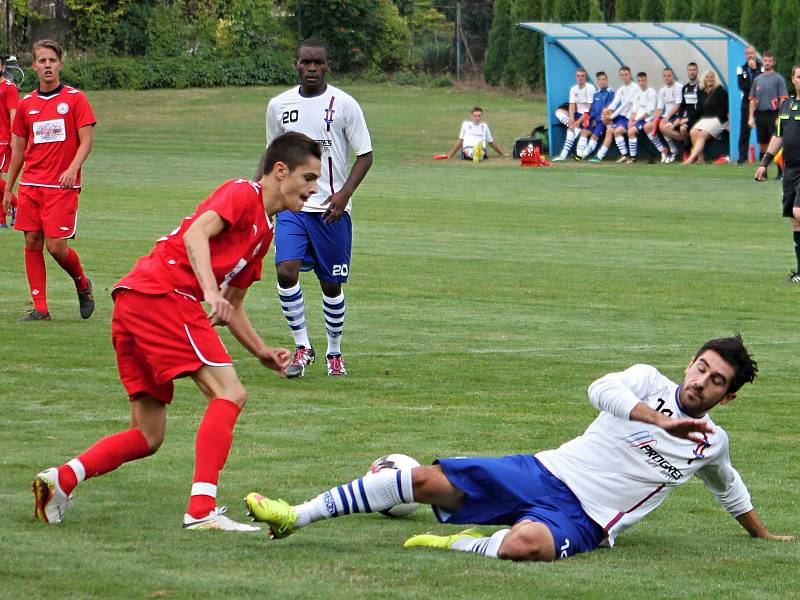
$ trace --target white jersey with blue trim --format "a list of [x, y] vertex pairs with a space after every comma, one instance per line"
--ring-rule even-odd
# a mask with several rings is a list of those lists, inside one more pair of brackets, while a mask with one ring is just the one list
[[608, 545], [613, 545], [617, 535], [643, 518], [662, 503], [672, 489], [687, 482], [694, 474], [699, 477], [724, 509], [735, 517], [752, 510], [750, 495], [738, 472], [730, 464], [728, 434], [707, 416], [703, 417], [714, 429], [714, 433], [705, 435], [705, 442], [700, 444], [672, 436], [659, 427], [628, 419], [630, 412], [639, 401], [671, 418], [689, 418], [681, 409], [678, 397], [680, 387], [651, 366], [640, 364], [621, 372], [608, 374], [592, 383], [588, 390], [591, 403], [602, 412], [582, 435], [553, 450], [537, 453], [536, 457], [577, 496], [585, 512], [608, 533]]
[[643, 119], [649, 123], [654, 119], [657, 101], [657, 93], [653, 88], [649, 87], [644, 90], [638, 87], [633, 99], [632, 120], [637, 121]]
[[462, 140], [462, 145], [464, 148], [473, 147], [480, 143], [485, 142], [489, 144], [494, 142], [488, 123], [482, 122], [476, 125], [471, 121], [463, 121], [458, 138]]
[[661, 117], [670, 116], [677, 113], [678, 108], [682, 100], [682, 84], [678, 81], [674, 81], [673, 86], [663, 86], [658, 93], [657, 107], [660, 111]]
[[[324, 212], [328, 207], [324, 202], [331, 194], [341, 189], [348, 177], [348, 165], [350, 149], [358, 156], [372, 152], [371, 138], [361, 107], [350, 95], [328, 83], [325, 91], [318, 96], [308, 97], [301, 96], [299, 85], [271, 99], [268, 105], [266, 116], [267, 143], [282, 134], [291, 131], [301, 132], [322, 144], [321, 176], [317, 183], [318, 192], [305, 203], [303, 212]], [[351, 211], [352, 197], [348, 202], [346, 210]]]
[[633, 99], [636, 92], [639, 88], [636, 83], [632, 82], [622, 86], [616, 91], [614, 98], [608, 107], [612, 112], [611, 119], [621, 116], [629, 119], [633, 116], [632, 112], [634, 108], [633, 105]]
[[586, 83], [582, 88], [578, 84], [571, 86], [569, 94], [569, 104], [575, 104], [577, 113], [583, 114], [589, 111], [592, 105], [593, 97], [596, 92], [596, 88], [590, 83]]

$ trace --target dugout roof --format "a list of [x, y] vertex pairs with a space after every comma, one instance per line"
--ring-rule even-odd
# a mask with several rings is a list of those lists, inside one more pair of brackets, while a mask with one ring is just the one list
[[[651, 23], [643, 22], [617, 23], [566, 23], [524, 22], [518, 26], [543, 34], [544, 40], [548, 113], [551, 119], [554, 110], [566, 100], [569, 89], [574, 83], [574, 71], [580, 66], [586, 69], [591, 83], [597, 70], [608, 73], [610, 87], [619, 88], [618, 67], [628, 65], [634, 74], [639, 71], [647, 71], [651, 87], [661, 88], [661, 70], [667, 66], [672, 68], [678, 80], [685, 84], [687, 62], [697, 62], [701, 74], [708, 69], [713, 69], [729, 93], [730, 139], [738, 140], [740, 96], [736, 84], [736, 69], [744, 60], [744, 48], [749, 44], [735, 33], [713, 24], [680, 22]], [[736, 143], [731, 143], [730, 154], [732, 161], [738, 158]]]

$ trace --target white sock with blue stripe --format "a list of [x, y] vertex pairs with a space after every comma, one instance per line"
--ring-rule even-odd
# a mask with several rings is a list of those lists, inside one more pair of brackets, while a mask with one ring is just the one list
[[614, 137], [617, 147], [619, 151], [622, 156], [627, 156], [628, 152], [625, 141], [625, 137], [621, 135], [615, 135]]
[[290, 288], [283, 288], [278, 284], [279, 300], [283, 314], [287, 321], [295, 341], [295, 345], [310, 348], [311, 344], [309, 338], [305, 319], [304, 300], [299, 281], [296, 285]]
[[502, 542], [511, 529], [502, 529], [487, 537], [477, 538], [467, 537], [457, 540], [451, 544], [450, 548], [454, 550], [477, 553], [490, 557], [497, 558], [497, 554]]
[[638, 139], [637, 137], [633, 137], [628, 139], [630, 154], [632, 157], [636, 157], [638, 152]]
[[673, 155], [677, 155], [677, 148], [675, 142], [671, 137], [667, 136], [664, 136], [671, 154]]
[[337, 297], [333, 298], [323, 295], [323, 306], [328, 344], [327, 351], [328, 356], [341, 354], [341, 340], [345, 318], [346, 306], [344, 293], [342, 291]]
[[318, 520], [359, 513], [370, 513], [382, 511], [403, 503], [414, 503], [411, 469], [383, 469], [377, 473], [364, 476], [349, 483], [337, 486], [309, 501], [294, 507], [297, 515], [296, 528], [302, 527]]

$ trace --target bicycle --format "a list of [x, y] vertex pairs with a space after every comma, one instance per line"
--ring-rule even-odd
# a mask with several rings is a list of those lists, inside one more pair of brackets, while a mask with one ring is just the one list
[[19, 88], [20, 88], [25, 78], [25, 73], [23, 69], [19, 67], [16, 56], [12, 55], [6, 58], [5, 63], [5, 69], [2, 74], [5, 79], [9, 80]]

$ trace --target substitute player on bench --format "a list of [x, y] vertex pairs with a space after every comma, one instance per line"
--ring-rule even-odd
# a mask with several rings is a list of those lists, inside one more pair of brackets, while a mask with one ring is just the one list
[[[114, 307], [112, 335], [121, 380], [129, 396], [132, 426], [128, 430], [104, 437], [68, 463], [42, 471], [34, 478], [35, 518], [52, 524], [61, 521], [74, 488], [84, 480], [112, 471], [124, 463], [154, 454], [164, 441], [167, 409], [173, 398], [173, 379], [190, 375], [209, 403], [197, 431], [193, 483], [183, 526], [188, 529], [219, 529], [231, 531], [255, 531], [259, 529], [230, 520], [216, 502], [218, 480], [232, 445], [234, 425], [248, 398], [226, 349], [212, 325], [227, 325], [234, 337], [266, 367], [284, 373], [291, 355], [287, 349], [267, 347], [251, 325], [242, 303], [249, 287], [262, 276], [262, 262], [273, 236], [272, 216], [283, 210], [299, 211], [316, 189], [321, 153], [318, 143], [301, 134], [291, 133], [275, 138], [261, 159], [255, 181], [235, 179], [221, 185], [169, 234], [159, 239], [149, 256], [145, 256], [113, 287]], [[210, 307], [208, 315], [202, 307], [201, 300]]]

